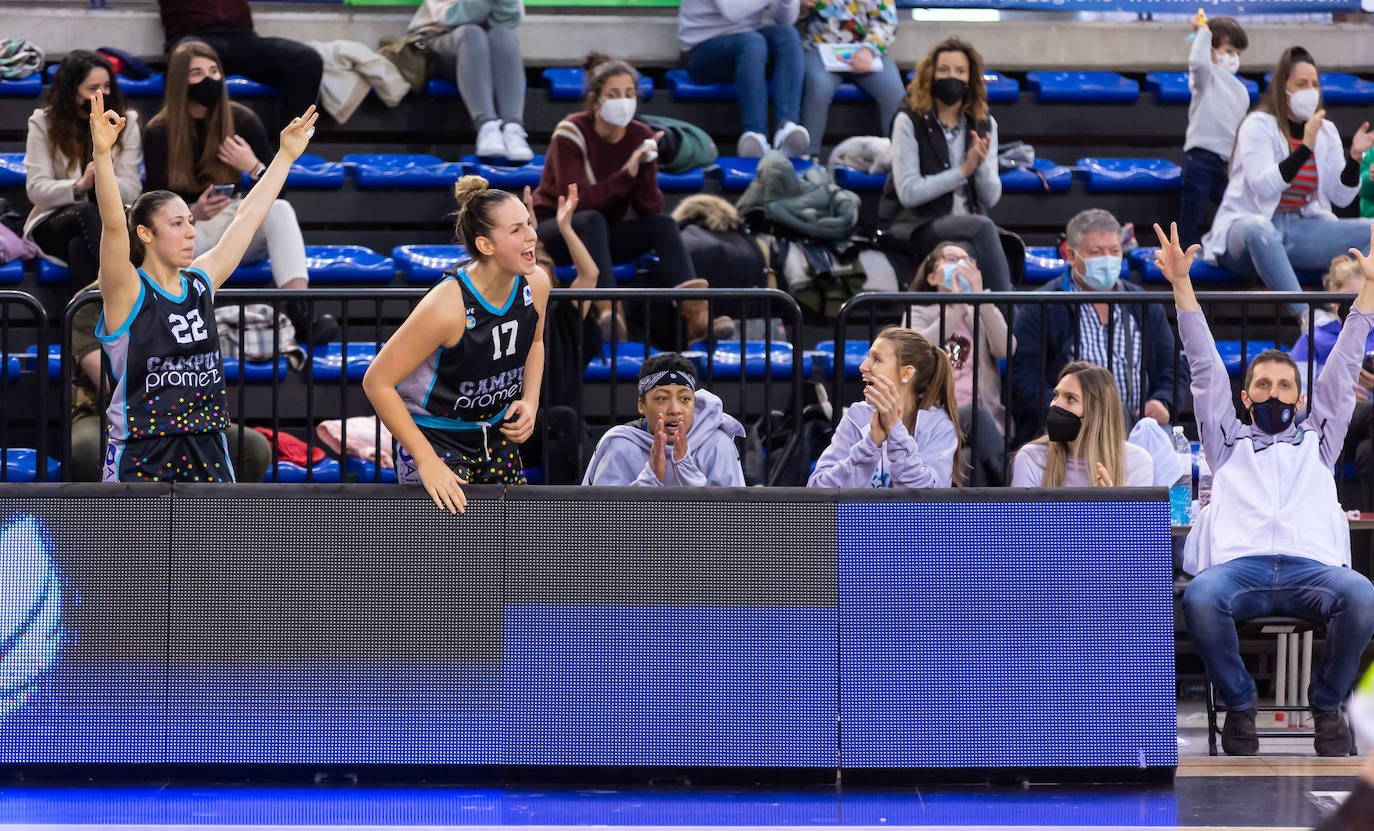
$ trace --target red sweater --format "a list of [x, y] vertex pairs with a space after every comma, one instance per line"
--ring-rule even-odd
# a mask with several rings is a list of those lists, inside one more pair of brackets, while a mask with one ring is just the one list
[[159, 0], [162, 23], [167, 38], [170, 42], [182, 36], [212, 29], [226, 30], [231, 29], [252, 30], [253, 26], [251, 14], [247, 0]]
[[630, 156], [645, 140], [653, 137], [653, 129], [638, 120], [631, 121], [619, 143], [609, 143], [595, 132], [593, 114], [583, 111], [568, 117], [557, 125], [548, 149], [541, 179], [534, 197], [536, 217], [541, 220], [555, 216], [559, 196], [573, 183], [578, 184], [579, 210], [598, 210], [611, 223], [620, 221], [632, 206], [637, 215], [650, 215], [662, 212], [663, 196], [657, 184], [658, 162], [640, 163], [638, 176], [630, 176], [623, 168]]

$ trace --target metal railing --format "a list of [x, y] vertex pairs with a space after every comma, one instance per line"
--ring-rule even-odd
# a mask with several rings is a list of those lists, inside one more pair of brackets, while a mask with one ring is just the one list
[[[48, 317], [41, 304], [25, 292], [6, 290], [0, 292], [0, 363], [0, 387], [4, 402], [0, 407], [0, 481], [20, 481], [26, 479], [29, 466], [36, 481], [48, 481], [48, 432], [46, 428], [49, 389], [50, 385], [47, 338]], [[34, 354], [31, 358], [26, 351], [18, 352], [18, 334], [29, 328], [37, 332], [33, 339]]]

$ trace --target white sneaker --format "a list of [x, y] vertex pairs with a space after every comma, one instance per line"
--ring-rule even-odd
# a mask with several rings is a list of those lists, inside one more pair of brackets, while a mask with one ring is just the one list
[[533, 153], [526, 139], [526, 132], [520, 124], [513, 122], [505, 122], [501, 128], [501, 137], [505, 146], [504, 155], [509, 161], [522, 164], [531, 161], [533, 157]]
[[784, 122], [774, 135], [772, 147], [790, 158], [799, 158], [807, 156], [810, 148], [811, 138], [806, 128], [793, 122]]
[[759, 158], [763, 156], [767, 148], [767, 139], [763, 134], [752, 131], [741, 134], [737, 144], [737, 156], [745, 158]]
[[476, 141], [476, 155], [482, 158], [503, 158], [506, 154], [506, 145], [503, 137], [501, 123], [497, 121], [490, 121], [483, 124], [479, 129]]

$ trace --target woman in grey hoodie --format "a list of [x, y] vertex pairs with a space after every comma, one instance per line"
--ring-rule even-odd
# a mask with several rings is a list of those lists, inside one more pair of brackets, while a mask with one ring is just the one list
[[611, 428], [598, 444], [583, 480], [584, 485], [687, 486], [743, 487], [745, 483], [735, 440], [744, 436], [744, 428], [735, 418], [723, 412], [721, 400], [710, 392], [697, 388], [695, 368], [690, 361], [678, 353], [663, 353], [644, 360], [638, 383], [640, 420]]

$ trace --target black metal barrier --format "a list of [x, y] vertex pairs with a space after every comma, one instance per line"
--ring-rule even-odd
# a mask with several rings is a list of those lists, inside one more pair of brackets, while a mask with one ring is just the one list
[[[856, 369], [845, 370], [846, 344], [858, 341], [867, 346], [885, 326], [906, 324], [914, 306], [994, 306], [1007, 323], [1001, 390], [1006, 407], [999, 437], [978, 429], [981, 419], [971, 418], [965, 430], [969, 456], [976, 459], [982, 442], [1000, 442], [1004, 460], [1009, 463], [1014, 448], [1043, 432], [1041, 422], [1056, 379], [1048, 369], [1060, 365], [1052, 347], [1070, 342], [1066, 351], [1070, 360], [1092, 360], [1107, 367], [1132, 394], [1135, 407], [1126, 406], [1128, 422], [1145, 414], [1144, 404], [1156, 396], [1168, 407], [1170, 424], [1184, 424], [1190, 436], [1196, 436], [1189, 395], [1187, 365], [1177, 333], [1172, 291], [1065, 292], [1038, 291], [993, 293], [898, 292], [858, 294], [841, 307], [834, 326], [835, 371], [831, 385], [836, 425], [850, 399], [846, 387], [856, 382]], [[1243, 369], [1253, 357], [1272, 345], [1287, 351], [1304, 331], [1315, 331], [1317, 306], [1334, 305], [1344, 312], [1354, 296], [1317, 292], [1289, 293], [1227, 291], [1196, 294], [1219, 346]], [[1124, 354], [1111, 350], [1103, 356], [1088, 354], [1077, 321], [1097, 303], [1140, 311], [1131, 315]], [[984, 346], [982, 314], [972, 314], [970, 323], [973, 409], [979, 408], [980, 353]], [[931, 339], [939, 346], [950, 336], [947, 312], [941, 312]], [[1310, 349], [1303, 377], [1303, 390], [1310, 390], [1318, 366]], [[1106, 322], [1106, 338], [1114, 344], [1125, 317], [1111, 315]], [[1297, 303], [1309, 304], [1303, 320], [1288, 313], [1284, 307]], [[1167, 328], [1150, 327], [1152, 305]], [[1024, 343], [1014, 340], [1017, 331], [1034, 333], [1034, 339]], [[1071, 306], [1067, 322], [1051, 310]], [[1138, 349], [1130, 344], [1131, 328], [1139, 335]], [[1160, 345], [1157, 339], [1167, 330], [1167, 343]], [[1070, 325], [1071, 332], [1059, 331], [1056, 326]]]
[[[0, 290], [0, 381], [3, 385], [4, 404], [0, 408], [0, 481], [47, 481], [49, 477], [47, 432], [45, 428], [50, 383], [47, 340], [48, 318], [41, 304], [32, 296], [20, 291]], [[28, 329], [37, 332], [32, 343], [19, 344], [20, 333]]]
[[[638, 364], [653, 351], [682, 351], [696, 362], [704, 387], [723, 397], [726, 411], [745, 423], [771, 425], [775, 434], [796, 435], [802, 400], [802, 313], [794, 298], [783, 292], [765, 289], [637, 289], [553, 290], [545, 318], [545, 369], [535, 455], [526, 457], [526, 466], [549, 471], [553, 452], [550, 423], [571, 424], [578, 439], [568, 443], [577, 476], [586, 465], [592, 440], [587, 425], [609, 426], [636, 414]], [[342, 333], [337, 355], [326, 360], [306, 342], [309, 333], [296, 333], [306, 353], [299, 372], [292, 372], [288, 359], [249, 363], [243, 338], [234, 354], [224, 354], [233, 424], [230, 437], [235, 447], [245, 447], [248, 420], [270, 429], [275, 436], [289, 429], [303, 431], [307, 459], [323, 444], [315, 431], [319, 421], [338, 419], [342, 464], [337, 476], [344, 481], [384, 481], [386, 473], [381, 464], [357, 464], [348, 458], [349, 417], [371, 415], [372, 409], [361, 388], [362, 375], [375, 352], [393, 334], [428, 289], [224, 289], [215, 293], [218, 308], [238, 307], [237, 328], [244, 331], [246, 305], [265, 303], [279, 323], [287, 301], [304, 301], [313, 320], [317, 311], [334, 315]], [[740, 321], [734, 338], [693, 343], [681, 310], [688, 303], [704, 303], [708, 321], [725, 309]], [[629, 321], [632, 339], [612, 347], [600, 343], [596, 318], [604, 306], [615, 316]], [[68, 307], [62, 335], [63, 355], [72, 355], [72, 321], [83, 307], [100, 299], [92, 292], [75, 297]], [[62, 361], [63, 414], [71, 412], [72, 373], [81, 371], [71, 360]], [[768, 453], [765, 446], [756, 483], [764, 484], [775, 474], [781, 453]], [[369, 439], [380, 455], [387, 451], [380, 421], [374, 418]], [[63, 470], [70, 470], [73, 451], [72, 431], [64, 429]], [[761, 361], [746, 361], [750, 340], [762, 343]], [[282, 352], [281, 328], [272, 326], [272, 353]], [[283, 467], [272, 462], [267, 480], [282, 481]], [[317, 480], [315, 467], [307, 465], [299, 475], [307, 482]], [[101, 400], [108, 398], [109, 368], [105, 366]], [[583, 380], [586, 372], [601, 372], [603, 383]], [[578, 358], [569, 364], [561, 351], [569, 348]], [[551, 417], [556, 406], [569, 421]]]

